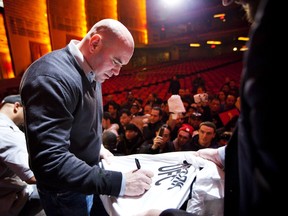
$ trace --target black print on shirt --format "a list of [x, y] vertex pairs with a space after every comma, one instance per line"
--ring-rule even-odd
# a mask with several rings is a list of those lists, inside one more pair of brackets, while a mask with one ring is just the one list
[[162, 181], [171, 181], [171, 186], [166, 189], [170, 190], [174, 188], [179, 186], [180, 190], [185, 183], [187, 179], [188, 172], [191, 165], [187, 161], [183, 161], [183, 163], [174, 165], [160, 167], [158, 170], [159, 172], [158, 176], [160, 176], [164, 175], [164, 177], [163, 178], [158, 180], [155, 184], [157, 186], [161, 185]]

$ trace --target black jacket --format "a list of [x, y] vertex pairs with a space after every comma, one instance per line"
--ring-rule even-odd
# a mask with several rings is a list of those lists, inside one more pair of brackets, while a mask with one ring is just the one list
[[[287, 85], [287, 80], [283, 80], [281, 75], [280, 68], [287, 68], [287, 63], [274, 56], [279, 53], [285, 39], [284, 28], [287, 24], [280, 9], [281, 5], [279, 1], [271, 0], [260, 0], [255, 21], [250, 30], [248, 46], [248, 51], [245, 55], [240, 89], [241, 105], [241, 110], [237, 128], [228, 145], [226, 150], [225, 169], [225, 206], [224, 215], [229, 216], [276, 215], [280, 215], [287, 211], [286, 205], [280, 197], [284, 197], [288, 194], [286, 174], [288, 167], [286, 147], [287, 139], [287, 126], [281, 126], [283, 122], [287, 123], [287, 112], [280, 113], [272, 109], [271, 106], [275, 106], [275, 102], [266, 99], [275, 91], [271, 88], [274, 83], [277, 86], [283, 86]], [[287, 98], [287, 92], [280, 90], [277, 93], [277, 98]], [[282, 28], [275, 28], [275, 23]]]

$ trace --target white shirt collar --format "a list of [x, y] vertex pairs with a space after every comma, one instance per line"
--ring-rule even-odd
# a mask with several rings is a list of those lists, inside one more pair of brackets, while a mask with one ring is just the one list
[[6, 115], [2, 113], [0, 113], [0, 123], [1, 121], [0, 125], [3, 126], [7, 126], [11, 128], [11, 129], [15, 131], [19, 131], [20, 130], [18, 126]]
[[80, 51], [76, 45], [80, 42], [77, 40], [71, 40], [69, 44], [68, 43], [68, 47], [70, 51], [76, 60], [79, 65], [83, 70], [87, 77], [90, 82], [92, 82], [95, 78], [95, 74], [92, 69], [89, 65], [85, 59], [83, 55]]

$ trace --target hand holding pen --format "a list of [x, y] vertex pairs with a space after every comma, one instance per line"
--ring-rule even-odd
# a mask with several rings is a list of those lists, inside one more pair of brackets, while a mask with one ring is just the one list
[[134, 170], [124, 174], [125, 176], [125, 186], [126, 184], [125, 194], [123, 195], [130, 196], [137, 196], [141, 195], [151, 188], [152, 180], [153, 175], [154, 177], [154, 173], [151, 171], [143, 169], [141, 169], [141, 165], [138, 159], [136, 158], [135, 157], [135, 162], [137, 169]]
[[136, 166], [138, 170], [141, 169], [141, 166], [139, 161], [136, 157], [135, 160]]

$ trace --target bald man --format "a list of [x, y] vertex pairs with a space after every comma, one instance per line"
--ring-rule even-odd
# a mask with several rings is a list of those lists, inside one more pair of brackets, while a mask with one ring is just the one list
[[[25, 72], [20, 85], [20, 90], [23, 103], [26, 124], [25, 128], [30, 155], [31, 167], [36, 177], [40, 197], [47, 215], [90, 215], [94, 196], [101, 194], [116, 196], [138, 196], [150, 189], [153, 173], [147, 170], [132, 171], [124, 174], [120, 172], [102, 170], [98, 165], [101, 158], [109, 160], [112, 153], [105, 148], [102, 143], [102, 90], [101, 83], [110, 78], [119, 74], [121, 67], [129, 62], [134, 52], [134, 41], [132, 35], [124, 25], [117, 20], [109, 19], [104, 19], [95, 24], [81, 41], [72, 40], [66, 47], [52, 52], [35, 61]], [[97, 210], [97, 205], [92, 208]]]

